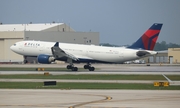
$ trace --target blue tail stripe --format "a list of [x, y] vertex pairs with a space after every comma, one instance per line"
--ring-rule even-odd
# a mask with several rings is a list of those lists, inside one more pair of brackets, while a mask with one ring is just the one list
[[140, 49], [145, 49], [145, 47], [144, 47], [142, 38], [139, 38], [135, 43], [128, 47], [128, 48], [137, 49], [142, 48]]
[[154, 23], [156, 24], [152, 24], [154, 25], [149, 28], [151, 30], [160, 30], [162, 26], [162, 24], [160, 24]]

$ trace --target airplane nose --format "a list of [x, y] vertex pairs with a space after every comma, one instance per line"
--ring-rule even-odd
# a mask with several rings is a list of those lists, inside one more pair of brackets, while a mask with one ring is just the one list
[[13, 50], [13, 45], [9, 48], [12, 50]]
[[12, 50], [12, 46], [10, 46], [11, 51]]
[[11, 48], [10, 49], [13, 51], [15, 51], [15, 46], [13, 45], [9, 47]]

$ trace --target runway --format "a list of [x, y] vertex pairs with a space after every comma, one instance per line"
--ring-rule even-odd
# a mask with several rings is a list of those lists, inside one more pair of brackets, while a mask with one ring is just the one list
[[75, 75], [84, 74], [118, 74], [122, 75], [120, 74], [125, 75], [163, 75], [161, 74], [170, 75], [180, 75], [180, 72], [155, 72], [157, 71], [151, 72], [135, 72], [137, 71], [129, 72], [123, 72], [115, 71], [117, 72], [106, 71], [102, 71], [100, 72], [96, 71], [92, 72], [86, 71], [77, 72], [65, 71], [56, 72], [52, 71], [0, 71], [0, 74], [44, 74], [44, 72], [49, 72], [49, 74], [56, 75], [71, 74]]
[[[44, 72], [48, 72], [53, 75], [70, 74], [142, 74], [159, 75], [163, 74], [168, 75], [180, 75], [180, 65], [174, 65], [164, 64], [160, 65], [158, 64], [154, 64], [150, 66], [146, 66], [146, 64], [135, 64], [131, 65], [123, 64], [92, 64], [96, 69], [95, 71], [81, 70], [76, 72], [68, 70], [66, 71], [30, 71], [1, 71], [0, 69], [0, 74], [41, 74]], [[20, 67], [24, 68], [28, 67], [45, 68], [65, 68], [67, 64], [48, 64], [50, 65], [44, 64], [24, 64], [26, 65], [20, 64], [1, 64], [0, 67]], [[84, 64], [76, 64], [77, 67], [83, 67]]]
[[[168, 75], [180, 75], [180, 66], [176, 65], [162, 65], [154, 64], [151, 66], [147, 66], [144, 64], [127, 65], [125, 64], [92, 64], [98, 68], [98, 69], [94, 71], [90, 71], [86, 70], [74, 72], [74, 71], [32, 71], [0, 71], [0, 74], [44, 74], [44, 72], [49, 72], [49, 74], [54, 75], [59, 75], [70, 74], [74, 75], [85, 74], [116, 74], [125, 75], [123, 74], [130, 75], [163, 75], [161, 74]], [[55, 81], [60, 82], [77, 82], [96, 83], [138, 83], [149, 84], [153, 84], [153, 82], [157, 82], [157, 79], [156, 81], [150, 80], [139, 81], [137, 80], [113, 80], [115, 81], [109, 80], [64, 80], [60, 80], [56, 79]], [[21, 65], [19, 64], [14, 64], [10, 65], [4, 64], [6, 65], [0, 65], [0, 67], [42, 67], [46, 68], [47, 67], [52, 67], [54, 68], [61, 67], [61, 68], [66, 66], [68, 64], [60, 64], [62, 65], [54, 64], [47, 65], [41, 64], [36, 64], [38, 65], [30, 64]], [[0, 82], [42, 82], [47, 81], [47, 79], [32, 79], [34, 80], [28, 79], [0, 79]], [[169, 83], [172, 85], [180, 85], [180, 81], [174, 81]], [[84, 64], [78, 64], [77, 63], [78, 67], [83, 67]], [[158, 82], [164, 82], [168, 80], [166, 80], [162, 80]], [[55, 79], [49, 79], [48, 80], [53, 81]]]
[[[158, 108], [179, 108], [180, 94], [180, 90], [71, 90], [67, 90], [37, 89], [0, 89], [0, 107], [7, 108], [13, 107], [14, 108], [73, 108]], [[68, 71], [0, 71], [0, 74], [44, 74], [44, 72], [48, 72], [53, 75], [72, 74], [78, 75], [79, 74], [138, 74], [163, 75], [161, 74], [170, 75], [180, 75], [180, 66], [176, 65], [175, 66], [167, 65], [166, 66], [158, 65], [147, 66], [143, 65], [127, 65], [111, 64], [113, 65], [105, 64], [93, 64], [98, 70], [91, 72], [85, 70], [76, 72]], [[47, 65], [41, 65], [0, 65], [0, 67], [57, 67], [66, 67], [66, 64], [60, 65], [55, 64]], [[11, 82], [42, 82], [47, 79], [0, 79], [3, 83], [4, 81]], [[119, 81], [108, 81], [105, 83], [152, 83], [155, 81], [144, 81], [124, 80]], [[91, 80], [60, 80], [56, 79], [57, 82], [95, 82], [100, 83], [105, 81], [97, 80], [99, 81]], [[77, 65], [82, 68], [83, 64], [78, 64]], [[53, 80], [52, 78], [48, 80]]]
[[19, 89], [0, 89], [0, 107], [7, 108], [11, 107], [16, 108], [27, 108], [31, 107], [32, 108], [64, 108], [179, 108], [180, 92], [180, 91], [172, 90], [174, 91], [168, 90], [169, 91], [163, 90], [111, 90], [41, 90], [25, 89], [27, 90]]

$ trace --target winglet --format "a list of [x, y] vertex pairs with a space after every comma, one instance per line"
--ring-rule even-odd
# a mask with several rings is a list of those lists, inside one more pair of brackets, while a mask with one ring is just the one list
[[59, 47], [59, 42], [56, 42], [54, 46], [55, 47]]
[[154, 23], [140, 38], [133, 44], [127, 48], [138, 49], [140, 49], [153, 50], [156, 43], [156, 41], [158, 38], [161, 28], [163, 24], [159, 23]]

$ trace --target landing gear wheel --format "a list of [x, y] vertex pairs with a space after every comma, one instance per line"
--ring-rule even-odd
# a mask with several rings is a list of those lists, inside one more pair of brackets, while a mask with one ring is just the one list
[[89, 69], [90, 66], [88, 65], [84, 65], [84, 69]]
[[71, 65], [67, 65], [67, 69], [72, 69], [74, 67]]
[[78, 68], [76, 67], [72, 67], [72, 69], [70, 70], [74, 71], [78, 71]]
[[89, 71], [94, 71], [96, 69], [93, 67], [89, 67]]
[[94, 71], [95, 69], [96, 68], [92, 67], [90, 63], [86, 63], [88, 64], [84, 65], [84, 69], [88, 69], [90, 71]]

